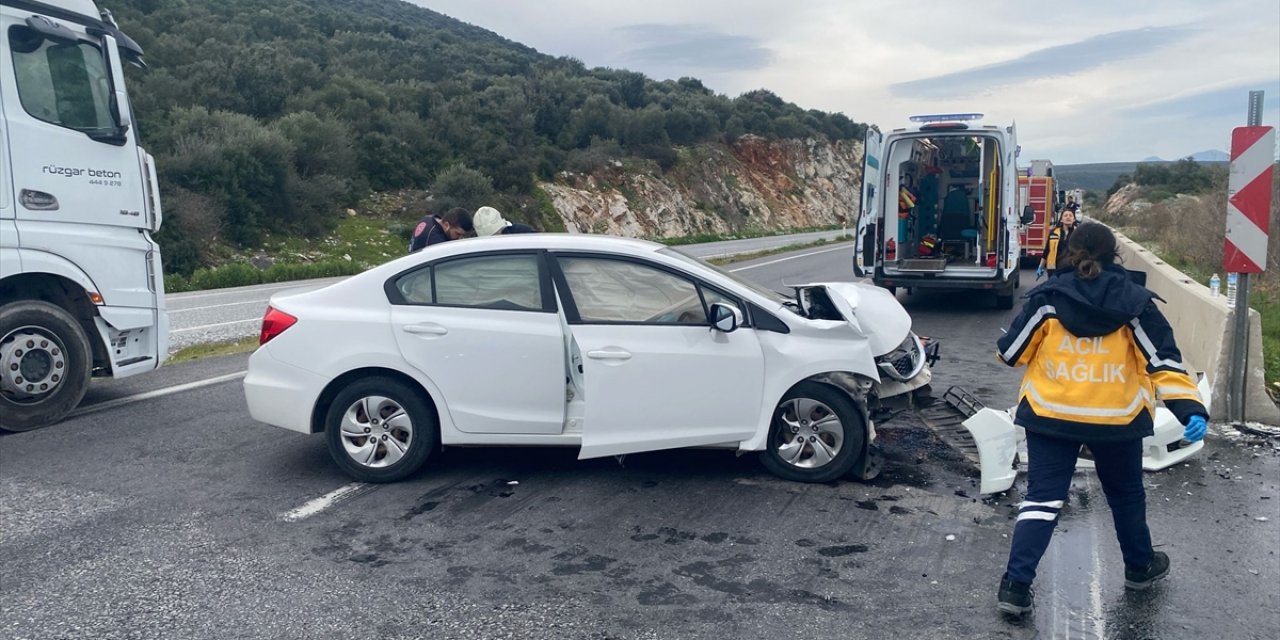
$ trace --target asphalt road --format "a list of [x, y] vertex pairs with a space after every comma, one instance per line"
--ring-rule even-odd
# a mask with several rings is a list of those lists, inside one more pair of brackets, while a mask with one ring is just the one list
[[[973, 471], [909, 415], [881, 425], [887, 469], [877, 481], [805, 485], [776, 480], [750, 456], [687, 450], [580, 462], [571, 450], [453, 449], [435, 458], [420, 476], [389, 486], [352, 485], [330, 462], [322, 440], [253, 423], [247, 414], [238, 380], [246, 355], [185, 362], [149, 376], [93, 385], [81, 413], [50, 429], [0, 436], [0, 637], [11, 638], [1055, 638], [1275, 638], [1279, 629], [1280, 453], [1273, 442], [1250, 442], [1214, 429], [1202, 454], [1177, 468], [1148, 476], [1150, 522], [1156, 539], [1173, 559], [1172, 576], [1144, 596], [1127, 595], [1104, 499], [1093, 474], [1078, 473], [1053, 546], [1041, 567], [1036, 615], [1017, 625], [994, 613], [994, 597], [1020, 492], [985, 501], [975, 499]], [[996, 406], [1013, 402], [1017, 372], [995, 365], [991, 344], [1011, 315], [969, 295], [911, 296], [899, 293], [919, 332], [945, 341], [934, 387], [963, 384]], [[850, 278], [848, 245], [771, 257], [731, 267], [769, 286]]]
[[[343, 278], [329, 278], [303, 281], [221, 289], [168, 295], [166, 299], [171, 326], [170, 335], [170, 353], [175, 352], [185, 347], [200, 344], [231, 341], [256, 335], [269, 298], [273, 295], [286, 290], [316, 288], [338, 281]], [[847, 232], [834, 230], [686, 245], [678, 247], [683, 252], [694, 257], [709, 258], [754, 253], [796, 244], [810, 243], [820, 240], [831, 240]]]

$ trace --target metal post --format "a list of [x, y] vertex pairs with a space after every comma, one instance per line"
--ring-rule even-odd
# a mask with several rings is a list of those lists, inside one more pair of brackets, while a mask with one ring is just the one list
[[[1245, 412], [1248, 364], [1249, 324], [1249, 284], [1251, 274], [1241, 273], [1238, 277], [1238, 281], [1235, 304], [1232, 343], [1232, 356], [1228, 384], [1228, 400], [1229, 420], [1235, 425], [1243, 425], [1246, 419]], [[1247, 126], [1260, 126], [1264, 102], [1264, 91], [1250, 91], [1247, 118]]]

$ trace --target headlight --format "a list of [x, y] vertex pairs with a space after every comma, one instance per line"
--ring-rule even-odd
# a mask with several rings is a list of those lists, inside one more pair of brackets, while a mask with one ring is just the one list
[[924, 348], [919, 338], [913, 333], [909, 333], [907, 338], [897, 347], [891, 351], [876, 358], [877, 364], [882, 375], [898, 381], [907, 381], [918, 375], [924, 367], [926, 363]]

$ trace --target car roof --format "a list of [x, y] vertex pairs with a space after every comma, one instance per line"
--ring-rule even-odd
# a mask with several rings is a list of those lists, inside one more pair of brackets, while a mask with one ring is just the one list
[[466, 254], [479, 251], [533, 249], [604, 251], [635, 255], [647, 255], [662, 249], [665, 245], [650, 241], [596, 234], [550, 233], [526, 233], [461, 239], [432, 245], [420, 252], [421, 256], [430, 259]]

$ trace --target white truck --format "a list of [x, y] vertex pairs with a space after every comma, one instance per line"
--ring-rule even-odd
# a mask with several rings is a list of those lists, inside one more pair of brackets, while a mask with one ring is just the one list
[[864, 182], [853, 264], [855, 273], [889, 289], [966, 289], [992, 292], [998, 308], [1011, 309], [1019, 282], [1020, 228], [1034, 214], [1018, 200], [1017, 139], [1015, 126], [980, 125], [981, 113], [912, 116], [913, 127], [895, 129], [885, 136], [874, 128], [867, 131], [863, 172]]
[[159, 247], [151, 236], [162, 224], [153, 158], [139, 147], [123, 73], [126, 62], [142, 67], [141, 48], [120, 31], [108, 11], [99, 11], [92, 0], [0, 0], [0, 430], [25, 431], [56, 422], [71, 412], [82, 399], [92, 376], [124, 377], [156, 369], [167, 356], [168, 327]]

